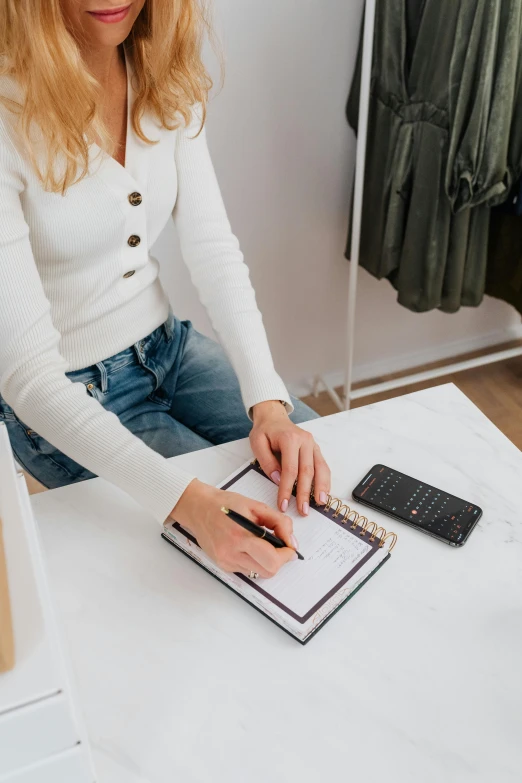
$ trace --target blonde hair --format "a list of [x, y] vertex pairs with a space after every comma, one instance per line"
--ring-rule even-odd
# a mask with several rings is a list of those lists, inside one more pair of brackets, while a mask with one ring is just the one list
[[[20, 104], [0, 94], [0, 101], [19, 116], [19, 131], [32, 163], [45, 189], [54, 192], [64, 193], [68, 187], [88, 175], [89, 144], [94, 140], [111, 155], [114, 147], [100, 114], [100, 85], [85, 66], [77, 43], [66, 27], [59, 0], [0, 0], [0, 75], [13, 76], [22, 88], [23, 100]], [[126, 55], [131, 58], [136, 95], [132, 112], [132, 128], [142, 141], [152, 143], [141, 131], [140, 120], [145, 112], [152, 112], [164, 128], [171, 129], [190, 122], [194, 104], [201, 104], [204, 124], [208, 95], [212, 82], [201, 60], [201, 50], [205, 29], [209, 30], [207, 10], [202, 0], [147, 0], [125, 44]], [[41, 129], [46, 143], [46, 158], [43, 166], [38, 164], [31, 141], [33, 122]], [[60, 156], [64, 162], [59, 171], [55, 164]]]

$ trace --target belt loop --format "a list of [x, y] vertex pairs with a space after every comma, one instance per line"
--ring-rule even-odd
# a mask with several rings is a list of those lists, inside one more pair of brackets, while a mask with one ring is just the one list
[[107, 390], [108, 386], [108, 376], [106, 368], [103, 362], [100, 362], [95, 365], [99, 370], [100, 374], [101, 390], [104, 394]]
[[133, 344], [133, 348], [137, 357], [139, 364], [143, 366], [145, 357], [144, 351], [145, 343], [145, 339], [143, 339]]

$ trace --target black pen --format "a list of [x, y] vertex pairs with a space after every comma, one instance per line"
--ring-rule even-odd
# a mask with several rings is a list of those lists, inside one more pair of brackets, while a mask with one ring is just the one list
[[[267, 541], [277, 548], [284, 548], [288, 546], [283, 540], [271, 533], [265, 528], [254, 523], [239, 513], [222, 506], [221, 510], [231, 518], [235, 522], [243, 528], [257, 537]], [[296, 552], [298, 559], [303, 560], [305, 559], [297, 550]]]

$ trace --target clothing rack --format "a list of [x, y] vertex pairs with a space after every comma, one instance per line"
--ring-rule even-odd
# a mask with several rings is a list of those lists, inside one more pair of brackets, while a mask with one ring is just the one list
[[357, 138], [353, 208], [352, 209], [352, 236], [351, 240], [347, 311], [347, 342], [344, 389], [342, 399], [321, 374], [314, 377], [313, 394], [317, 396], [322, 386], [339, 410], [349, 410], [352, 400], [473, 368], [516, 357], [522, 356], [522, 346], [504, 350], [493, 350], [473, 359], [453, 361], [432, 369], [403, 375], [399, 378], [353, 389], [353, 367], [355, 344], [357, 284], [360, 250], [360, 245], [367, 138], [376, 5], [376, 0], [366, 0], [364, 25], [360, 96], [359, 103], [359, 122]]

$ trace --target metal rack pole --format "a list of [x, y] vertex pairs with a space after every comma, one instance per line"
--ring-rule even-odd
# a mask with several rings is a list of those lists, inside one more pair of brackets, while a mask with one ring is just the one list
[[346, 410], [350, 408], [352, 384], [353, 382], [353, 367], [355, 343], [357, 281], [359, 262], [364, 183], [366, 156], [368, 123], [375, 20], [376, 0], [366, 0], [365, 13], [359, 108], [359, 115], [356, 154], [354, 193], [352, 220], [352, 230], [348, 295], [346, 367], [344, 389], [344, 406]]

